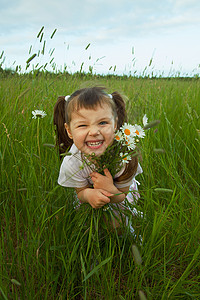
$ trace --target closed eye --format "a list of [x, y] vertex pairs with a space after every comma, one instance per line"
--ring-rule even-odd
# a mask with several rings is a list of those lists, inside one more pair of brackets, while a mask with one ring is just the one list
[[86, 127], [86, 125], [84, 124], [80, 124], [82, 125], [78, 125], [78, 127]]

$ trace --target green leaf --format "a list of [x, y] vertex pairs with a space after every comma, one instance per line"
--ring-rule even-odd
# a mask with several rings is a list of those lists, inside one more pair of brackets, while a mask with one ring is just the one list
[[84, 278], [83, 282], [87, 280], [95, 273], [104, 265], [109, 262], [112, 257], [111, 255], [110, 257], [106, 259], [103, 261], [98, 265]]

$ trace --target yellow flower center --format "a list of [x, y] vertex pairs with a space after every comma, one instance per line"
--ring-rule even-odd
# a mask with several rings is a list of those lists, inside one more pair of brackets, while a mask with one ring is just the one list
[[126, 135], [130, 135], [130, 133], [131, 133], [129, 129], [125, 129], [124, 132]]
[[134, 132], [138, 135], [139, 135], [139, 131], [137, 130]]
[[120, 138], [118, 135], [116, 136], [115, 137], [116, 140], [120, 140]]

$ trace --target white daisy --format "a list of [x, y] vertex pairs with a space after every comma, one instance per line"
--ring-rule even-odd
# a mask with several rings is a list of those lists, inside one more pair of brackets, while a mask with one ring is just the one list
[[39, 118], [43, 118], [47, 115], [45, 111], [41, 110], [34, 110], [33, 112], [32, 110], [33, 117], [32, 118], [34, 119]]
[[144, 138], [145, 134], [144, 130], [143, 129], [140, 125], [135, 124], [134, 127], [135, 127], [135, 131], [134, 131], [136, 136], [139, 138]]
[[115, 139], [118, 141], [123, 141], [124, 138], [122, 132], [119, 130], [118, 130], [115, 135]]
[[131, 160], [131, 156], [127, 153], [120, 153], [120, 155], [125, 163], [127, 163]]
[[125, 123], [121, 128], [122, 132], [126, 135], [124, 136], [132, 136], [132, 137], [136, 135], [135, 133], [135, 129], [134, 131], [135, 127], [133, 125]]
[[127, 136], [126, 136], [124, 141], [124, 145], [127, 146], [128, 149], [130, 150], [134, 150], [136, 146], [135, 143], [135, 139], [134, 138], [130, 138]]

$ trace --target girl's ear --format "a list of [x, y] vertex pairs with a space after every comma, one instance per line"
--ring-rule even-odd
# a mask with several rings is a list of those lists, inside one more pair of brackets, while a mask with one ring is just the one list
[[67, 123], [64, 123], [65, 129], [66, 130], [68, 135], [70, 139], [73, 139], [69, 126], [68, 127]]

